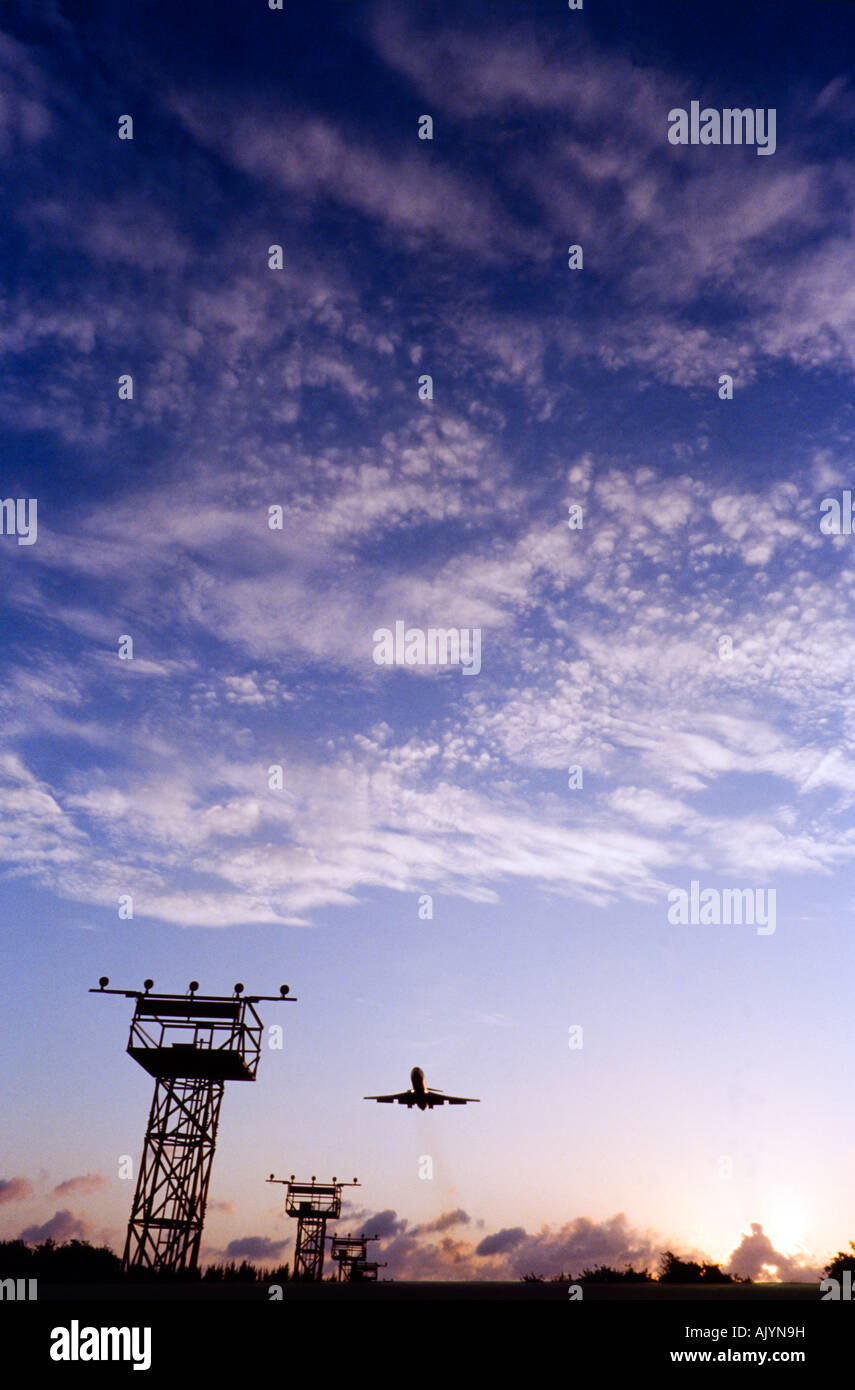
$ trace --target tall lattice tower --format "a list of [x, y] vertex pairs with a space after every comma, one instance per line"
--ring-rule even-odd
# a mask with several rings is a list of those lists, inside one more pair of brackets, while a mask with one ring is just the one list
[[260, 1001], [293, 1002], [283, 984], [279, 996], [244, 996], [242, 983], [235, 984], [233, 996], [198, 996], [198, 982], [191, 982], [187, 995], [152, 994], [153, 980], [144, 981], [144, 991], [108, 990], [109, 979], [103, 976], [95, 993], [120, 994], [136, 1000], [127, 1051], [156, 1081], [123, 1257], [124, 1269], [147, 1268], [176, 1273], [197, 1268], [221, 1103], [226, 1080], [254, 1081], [260, 1059], [262, 1023], [254, 1007]]
[[318, 1281], [322, 1280], [326, 1237], [326, 1225], [329, 1220], [337, 1220], [341, 1213], [341, 1195], [343, 1187], [360, 1185], [355, 1177], [352, 1183], [340, 1182], [334, 1175], [331, 1184], [318, 1183], [313, 1175], [310, 1183], [296, 1182], [293, 1173], [289, 1180], [277, 1180], [272, 1173], [267, 1181], [284, 1184], [287, 1188], [285, 1209], [288, 1216], [298, 1220], [294, 1260], [294, 1279], [304, 1281]]

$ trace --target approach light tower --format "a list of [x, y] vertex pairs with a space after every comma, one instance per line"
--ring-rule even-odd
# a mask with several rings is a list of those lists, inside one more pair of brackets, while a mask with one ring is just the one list
[[369, 1261], [367, 1257], [367, 1243], [381, 1238], [377, 1236], [362, 1235], [358, 1236], [332, 1237], [331, 1256], [339, 1265], [339, 1282], [359, 1282], [376, 1281], [378, 1277], [378, 1268], [387, 1266], [385, 1261], [382, 1265], [377, 1261]]
[[318, 1281], [322, 1280], [326, 1237], [326, 1222], [340, 1218], [342, 1189], [346, 1186], [359, 1186], [356, 1177], [351, 1183], [341, 1182], [334, 1175], [331, 1184], [317, 1183], [314, 1174], [310, 1183], [296, 1182], [293, 1173], [289, 1180], [277, 1180], [272, 1173], [267, 1181], [286, 1185], [286, 1215], [298, 1220], [294, 1260], [294, 1279], [302, 1281]]
[[156, 1081], [123, 1257], [123, 1269], [148, 1268], [175, 1273], [197, 1267], [224, 1083], [228, 1080], [255, 1081], [260, 1056], [262, 1023], [254, 1007], [259, 1001], [292, 1002], [286, 985], [281, 986], [279, 996], [243, 996], [244, 984], [236, 983], [232, 996], [197, 996], [198, 982], [191, 981], [187, 995], [152, 993], [153, 980], [144, 981], [144, 991], [108, 989], [109, 979], [104, 975], [94, 993], [117, 994], [136, 1000], [127, 1051]]

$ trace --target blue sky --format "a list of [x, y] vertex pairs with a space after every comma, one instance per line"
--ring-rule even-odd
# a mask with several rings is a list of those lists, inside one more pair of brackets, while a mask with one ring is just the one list
[[[651, 6], [324, 4], [275, 11], [243, 6], [14, 7], [0, 36], [3, 280], [0, 325], [3, 497], [38, 499], [37, 542], [0, 535], [0, 820], [10, 1129], [3, 1137], [0, 1232], [82, 1233], [120, 1246], [131, 1195], [117, 1160], [141, 1145], [151, 1081], [125, 1055], [127, 1006], [85, 995], [101, 973], [134, 988], [149, 974], [163, 990], [292, 987], [284, 1051], [265, 1054], [255, 1087], [231, 1086], [224, 1105], [206, 1237], [208, 1251], [289, 1252], [271, 1172], [360, 1175], [351, 1221], [383, 1227], [390, 1273], [499, 1277], [694, 1250], [750, 1273], [810, 1274], [853, 1233], [853, 1131], [846, 1043], [853, 906], [852, 536], [820, 533], [820, 502], [851, 488], [855, 343], [851, 47], [855, 18], [843, 4]], [[765, 159], [749, 147], [670, 145], [667, 114], [696, 100], [712, 108], [775, 108], [778, 147]], [[481, 630], [482, 671], [375, 665], [373, 633], [395, 624]], [[691, 885], [776, 893], [776, 930], [668, 923], [668, 892]], [[364, 1104], [364, 1093], [401, 1088], [415, 1063], [441, 1088], [482, 1097], [481, 1106], [424, 1116]], [[120, 895], [133, 894], [134, 920], [118, 920]], [[133, 116], [134, 140], [118, 139], [120, 116]]]

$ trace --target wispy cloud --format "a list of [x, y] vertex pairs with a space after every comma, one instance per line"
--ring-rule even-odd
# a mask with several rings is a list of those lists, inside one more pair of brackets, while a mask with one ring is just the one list
[[22, 1200], [32, 1195], [33, 1189], [31, 1184], [27, 1179], [20, 1177], [16, 1177], [8, 1179], [0, 1179], [0, 1205], [15, 1201]]
[[95, 1172], [66, 1179], [58, 1184], [53, 1190], [54, 1195], [66, 1195], [73, 1193], [90, 1194], [102, 1190], [107, 1184], [107, 1179], [102, 1175]]

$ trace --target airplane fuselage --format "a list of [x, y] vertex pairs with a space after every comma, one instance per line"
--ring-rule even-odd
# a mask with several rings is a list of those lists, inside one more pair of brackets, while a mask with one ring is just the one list
[[411, 1072], [411, 1085], [416, 1104], [420, 1110], [424, 1110], [429, 1107], [425, 1088], [424, 1075], [422, 1069], [418, 1067], [414, 1067]]

